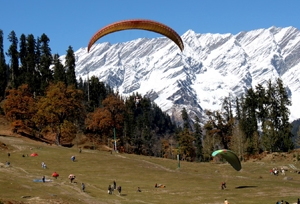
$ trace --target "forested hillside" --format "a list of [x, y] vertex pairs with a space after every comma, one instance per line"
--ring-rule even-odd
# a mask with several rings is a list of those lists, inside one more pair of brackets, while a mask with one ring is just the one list
[[[50, 40], [46, 34], [36, 38], [31, 34], [26, 36], [22, 34], [19, 40], [13, 30], [8, 36], [11, 45], [6, 53], [10, 61], [6, 62], [3, 46], [3, 33], [0, 29], [0, 99], [3, 105], [0, 110], [11, 122], [13, 131], [24, 135], [60, 145], [70, 145], [78, 133], [83, 134], [92, 142], [110, 145], [114, 144], [114, 149], [123, 152], [155, 156], [175, 159], [178, 151], [181, 159], [191, 161], [209, 161], [214, 150], [224, 148], [234, 150], [242, 160], [263, 151], [277, 152], [294, 150], [292, 127], [289, 120], [289, 112], [288, 107], [291, 103], [286, 90], [281, 80], [277, 79], [276, 83], [269, 82], [267, 88], [259, 84], [255, 89], [249, 89], [244, 97], [233, 99], [230, 95], [224, 99], [222, 109], [218, 111], [206, 111], [206, 120], [202, 126], [198, 117], [189, 118], [188, 110], [181, 109], [183, 124], [179, 125], [173, 123], [169, 115], [165, 114], [158, 106], [149, 99], [137, 93], [125, 98], [117, 92], [94, 76], [85, 81], [80, 78], [76, 82], [75, 69], [75, 57], [72, 47], [68, 47], [64, 65], [60, 60], [58, 54], [52, 54], [49, 45]], [[233, 106], [238, 108], [233, 114]]]

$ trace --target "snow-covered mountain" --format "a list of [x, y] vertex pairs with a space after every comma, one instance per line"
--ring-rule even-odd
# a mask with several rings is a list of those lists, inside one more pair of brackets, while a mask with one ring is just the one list
[[126, 96], [134, 92], [150, 98], [176, 121], [180, 121], [182, 108], [186, 107], [191, 117], [195, 114], [202, 117], [205, 109], [214, 110], [220, 110], [223, 98], [231, 95], [232, 97], [239, 96], [251, 87], [255, 87], [258, 83], [265, 84], [270, 78], [273, 82], [278, 77], [282, 79], [290, 94], [292, 102], [290, 120], [300, 118], [300, 108], [297, 103], [300, 99], [300, 31], [294, 27], [278, 28], [274, 26], [268, 29], [260, 29], [246, 32], [242, 31], [236, 35], [228, 34], [198, 34], [191, 30], [182, 35], [185, 48], [183, 52], [170, 40], [164, 37], [152, 39], [143, 38], [124, 43], [113, 44], [107, 43], [94, 44], [89, 54], [86, 48], [82, 48], [75, 52], [76, 60], [76, 76], [86, 80], [88, 71], [90, 76], [95, 75], [102, 81], [119, 90], [120, 94]]

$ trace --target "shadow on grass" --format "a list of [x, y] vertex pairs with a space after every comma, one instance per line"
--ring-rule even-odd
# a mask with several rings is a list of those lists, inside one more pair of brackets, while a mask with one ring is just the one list
[[256, 188], [258, 186], [237, 186], [239, 187], [235, 187], [235, 189], [239, 189], [248, 188]]

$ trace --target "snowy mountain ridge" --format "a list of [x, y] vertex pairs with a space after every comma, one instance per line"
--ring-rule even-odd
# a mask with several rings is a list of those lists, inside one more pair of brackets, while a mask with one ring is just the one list
[[[290, 119], [292, 120], [300, 118], [300, 108], [296, 106], [300, 98], [300, 31], [293, 27], [279, 28], [274, 26], [267, 29], [258, 29], [247, 32], [243, 31], [235, 35], [229, 34], [198, 34], [191, 30], [182, 35], [185, 48], [182, 53], [175, 43], [165, 37], [150, 39], [142, 38], [127, 42], [114, 44], [106, 43], [95, 44], [87, 54], [87, 48], [82, 48], [75, 52], [76, 62], [76, 76], [86, 81], [88, 70], [90, 77], [94, 75], [105, 83], [118, 90], [121, 95], [128, 96], [134, 92], [150, 98], [176, 121], [181, 121], [181, 111], [184, 106], [192, 118], [196, 113], [201, 119], [205, 115], [203, 110], [220, 110], [223, 98], [230, 95], [234, 98], [246, 92], [246, 90], [259, 84], [265, 85], [270, 78], [273, 82], [276, 78], [281, 78], [289, 91], [292, 102]], [[65, 55], [60, 57], [63, 63]]]

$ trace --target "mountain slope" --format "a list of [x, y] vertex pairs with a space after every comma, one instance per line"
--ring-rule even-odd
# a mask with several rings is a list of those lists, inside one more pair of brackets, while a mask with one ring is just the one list
[[113, 44], [107, 43], [94, 44], [89, 54], [86, 48], [82, 48], [75, 52], [76, 58], [76, 76], [86, 80], [88, 71], [90, 76], [95, 75], [102, 81], [119, 90], [122, 95], [128, 95], [135, 92], [149, 97], [165, 111], [172, 116], [174, 120], [180, 121], [182, 108], [186, 107], [191, 117], [196, 114], [202, 118], [205, 109], [216, 110], [221, 109], [222, 99], [230, 95], [234, 98], [246, 92], [248, 88], [255, 87], [258, 83], [265, 84], [270, 78], [273, 82], [278, 77], [282, 79], [290, 94], [292, 102], [290, 120], [300, 118], [300, 110], [297, 106], [297, 102], [300, 98], [300, 31], [293, 27], [282, 28], [272, 27], [268, 29], [261, 29], [245, 32], [241, 32], [236, 35], [228, 34], [198, 34], [191, 30], [187, 31], [182, 37], [185, 49], [182, 53], [172, 41], [164, 37], [152, 39], [143, 38], [124, 43]]

